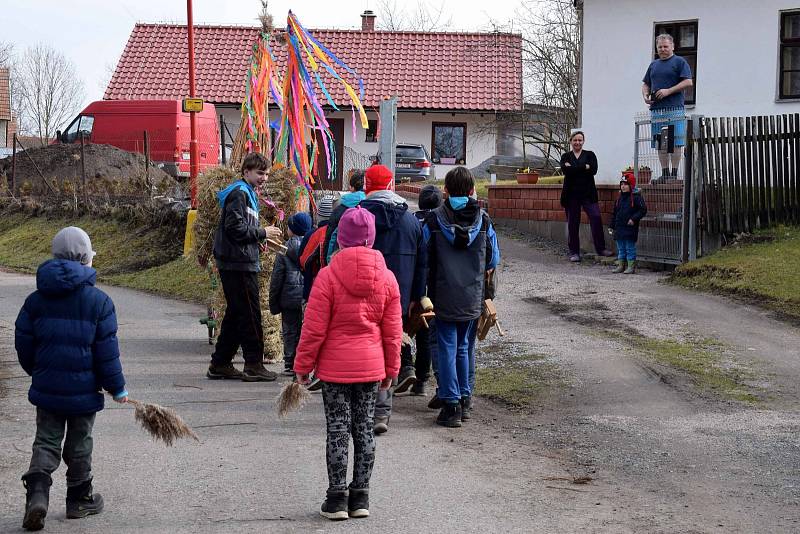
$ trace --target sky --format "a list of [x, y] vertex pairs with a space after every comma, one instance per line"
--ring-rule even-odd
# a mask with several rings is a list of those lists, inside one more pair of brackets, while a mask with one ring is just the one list
[[[12, 42], [18, 55], [28, 46], [43, 43], [56, 47], [75, 64], [77, 74], [84, 82], [85, 93], [84, 104], [101, 99], [106, 85], [136, 21], [186, 23], [186, 2], [182, 0], [0, 0], [3, 25], [0, 41]], [[361, 24], [360, 14], [366, 9], [377, 11], [378, 5], [375, 0], [322, 0], [284, 1], [269, 0], [269, 7], [277, 26], [282, 26], [289, 9], [293, 11], [304, 26], [310, 28], [358, 29]], [[489, 31], [493, 20], [505, 30], [514, 29], [509, 24], [521, 0], [495, 0], [488, 9], [486, 0], [442, 0], [443, 13], [452, 20], [451, 31]], [[257, 0], [193, 0], [194, 24], [229, 24], [256, 25], [261, 3]], [[415, 1], [397, 0], [396, 5], [416, 5]], [[429, 5], [439, 6], [441, 2], [434, 0]]]

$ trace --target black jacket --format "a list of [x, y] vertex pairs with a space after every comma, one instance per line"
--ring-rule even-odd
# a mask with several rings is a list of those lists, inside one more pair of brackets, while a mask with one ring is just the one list
[[[598, 164], [596, 156], [592, 151], [584, 150], [581, 154], [580, 158], [576, 158], [572, 150], [561, 155], [560, 166], [564, 176], [564, 182], [561, 197], [561, 205], [565, 207], [571, 202], [581, 202], [598, 203], [598, 195], [594, 178], [598, 170]], [[588, 163], [590, 169], [585, 169]]]
[[285, 255], [281, 254], [277, 255], [270, 280], [269, 295], [269, 310], [274, 316], [286, 310], [298, 310], [302, 309], [304, 280], [299, 263], [299, 252], [301, 241], [300, 237], [294, 236], [286, 242], [287, 251]]
[[247, 193], [240, 189], [233, 189], [221, 200], [223, 204], [219, 223], [214, 240], [213, 253], [219, 270], [256, 272], [260, 271], [260, 242], [266, 239], [266, 230], [261, 227], [255, 210], [249, 205]]
[[[631, 205], [631, 193], [621, 193], [615, 204], [610, 228], [614, 231], [614, 239], [619, 240], [631, 240], [635, 242], [638, 238], [639, 226], [640, 220], [647, 214], [647, 208], [643, 197], [637, 188], [633, 193], [633, 205]], [[628, 225], [628, 220], [633, 220], [635, 225]]]

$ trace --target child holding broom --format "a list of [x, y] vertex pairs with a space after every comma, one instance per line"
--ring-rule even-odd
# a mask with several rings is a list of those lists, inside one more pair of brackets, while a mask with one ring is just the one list
[[[329, 485], [320, 513], [328, 519], [337, 520], [369, 516], [368, 493], [375, 452], [373, 421], [378, 389], [387, 390], [399, 372], [402, 325], [399, 288], [395, 277], [387, 267], [381, 253], [372, 249], [376, 233], [374, 216], [365, 209], [358, 207], [346, 210], [339, 223], [337, 237], [339, 251], [332, 257], [330, 265], [319, 272], [310, 295], [294, 366], [299, 384], [308, 384], [312, 370], [323, 383], [323, 400], [327, 423], [327, 442], [326, 455]], [[352, 482], [347, 486], [347, 470], [349, 439], [351, 435], [354, 443], [354, 465]]]
[[51, 475], [59, 466], [63, 443], [63, 458], [67, 466], [66, 518], [81, 518], [103, 511], [102, 496], [93, 493], [91, 463], [92, 445], [92, 430], [96, 413], [104, 408], [104, 399], [100, 388], [109, 392], [117, 402], [125, 403], [127, 399], [116, 334], [117, 326], [114, 304], [104, 292], [95, 287], [96, 271], [92, 267], [93, 252], [89, 236], [79, 227], [67, 227], [57, 233], [52, 243], [53, 258], [45, 262], [37, 269], [37, 290], [27, 298], [16, 320], [15, 345], [19, 361], [25, 372], [33, 378], [28, 397], [30, 402], [36, 406], [36, 435], [29, 469], [22, 478], [27, 491], [23, 529], [41, 530], [48, 510]]

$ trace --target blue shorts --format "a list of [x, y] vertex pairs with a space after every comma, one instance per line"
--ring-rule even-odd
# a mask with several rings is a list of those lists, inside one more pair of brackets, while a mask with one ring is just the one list
[[658, 136], [662, 134], [662, 129], [671, 125], [674, 126], [674, 136], [675, 134], [674, 145], [677, 147], [683, 147], [686, 143], [686, 122], [685, 111], [680, 108], [670, 108], [668, 109], [661, 109], [651, 110], [651, 133], [652, 137], [651, 148], [658, 148]]

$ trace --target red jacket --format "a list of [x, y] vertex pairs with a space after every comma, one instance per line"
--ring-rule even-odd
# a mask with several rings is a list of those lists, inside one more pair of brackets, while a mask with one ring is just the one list
[[305, 313], [305, 318], [294, 364], [294, 372], [307, 374], [316, 369], [316, 376], [325, 382], [342, 383], [359, 383], [374, 382], [398, 375], [400, 364], [400, 350], [402, 338], [402, 324], [399, 289], [395, 277], [387, 267], [380, 252], [364, 247], [354, 247], [341, 250], [333, 258], [330, 265], [320, 271], [314, 283]]

